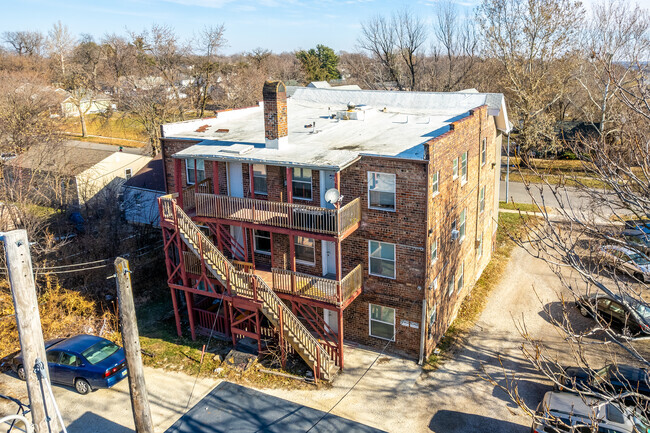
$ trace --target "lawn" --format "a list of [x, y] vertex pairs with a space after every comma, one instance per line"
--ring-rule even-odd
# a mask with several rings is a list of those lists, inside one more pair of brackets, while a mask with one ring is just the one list
[[[531, 203], [527, 203], [499, 202], [499, 208], [507, 210], [514, 210], [524, 212], [540, 212], [540, 210], [536, 204]], [[550, 209], [547, 207], [542, 207], [542, 210], [548, 211]]]
[[445, 334], [436, 347], [440, 353], [431, 355], [425, 363], [424, 370], [429, 371], [434, 370], [457, 349], [478, 319], [486, 304], [490, 294], [499, 282], [505, 270], [516, 243], [509, 236], [517, 237], [525, 231], [525, 220], [530, 221], [532, 217], [527, 217], [512, 213], [499, 213], [495, 250], [491, 259], [471, 291], [463, 300], [456, 318], [449, 327]]
[[[88, 135], [92, 135], [111, 138], [122, 141], [119, 143], [112, 141], [111, 144], [134, 145], [138, 144], [132, 142], [146, 142], [148, 138], [147, 134], [141, 124], [131, 117], [125, 114], [119, 113], [114, 113], [110, 118], [103, 115], [95, 114], [86, 116], [86, 125]], [[81, 126], [79, 118], [74, 117], [64, 119], [64, 131], [76, 135], [81, 135]], [[93, 141], [98, 141], [94, 138]]]

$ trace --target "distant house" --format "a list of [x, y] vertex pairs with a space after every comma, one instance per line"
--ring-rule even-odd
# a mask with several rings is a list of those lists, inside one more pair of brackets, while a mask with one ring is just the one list
[[60, 103], [60, 114], [64, 117], [78, 117], [80, 108], [84, 114], [96, 114], [105, 112], [110, 109], [116, 109], [116, 106], [109, 96], [89, 91], [84, 93], [80, 96], [80, 107], [78, 107], [74, 97], [71, 93], [61, 89], [56, 89], [56, 93], [63, 99]]
[[596, 123], [577, 121], [562, 121], [556, 123], [556, 136], [558, 140], [567, 143], [576, 143], [583, 140], [590, 140], [597, 139], [599, 136], [600, 123]]
[[40, 197], [46, 202], [63, 208], [72, 205], [86, 204], [102, 197], [116, 197], [122, 184], [148, 163], [152, 159], [146, 156], [115, 151], [100, 150], [93, 148], [93, 143], [68, 141], [54, 147], [50, 146], [34, 146], [24, 153], [12, 159], [6, 164], [5, 177], [14, 184], [14, 188], [19, 188], [37, 198]]
[[133, 224], [159, 225], [159, 214], [157, 198], [165, 194], [166, 183], [164, 177], [162, 155], [159, 155], [151, 160], [132, 177], [124, 183], [121, 198], [121, 205], [126, 221]]

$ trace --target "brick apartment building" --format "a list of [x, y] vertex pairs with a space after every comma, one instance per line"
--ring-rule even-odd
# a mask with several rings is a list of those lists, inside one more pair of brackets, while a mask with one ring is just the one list
[[501, 141], [509, 123], [502, 94], [396, 92], [300, 88], [288, 99], [283, 82], [271, 81], [264, 85], [262, 106], [222, 112], [217, 117], [163, 125], [162, 146], [168, 196], [159, 199], [168, 274], [179, 335], [181, 309], [187, 308], [192, 337], [198, 332], [212, 332], [235, 341], [246, 337], [256, 342], [259, 350], [279, 350], [284, 361], [287, 352], [297, 352], [320, 378], [328, 378], [335, 366], [344, 367], [343, 339], [383, 349], [417, 358], [429, 355], [449, 325], [462, 301], [490, 259], [496, 229]]

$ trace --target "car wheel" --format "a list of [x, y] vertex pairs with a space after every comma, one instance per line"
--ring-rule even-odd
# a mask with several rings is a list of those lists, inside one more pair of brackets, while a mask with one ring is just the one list
[[636, 272], [633, 274], [633, 278], [638, 281], [640, 282], [644, 282], [644, 275], [642, 273]]
[[17, 370], [17, 374], [19, 378], [20, 379], [24, 381], [25, 379], [26, 381], [26, 373], [24, 367], [21, 365], [20, 365]]
[[91, 388], [89, 384], [85, 379], [80, 378], [75, 380], [75, 388], [77, 392], [83, 395], [88, 394], [91, 390]]
[[578, 307], [579, 311], [582, 316], [587, 317], [589, 316], [589, 310], [583, 305], [578, 305]]

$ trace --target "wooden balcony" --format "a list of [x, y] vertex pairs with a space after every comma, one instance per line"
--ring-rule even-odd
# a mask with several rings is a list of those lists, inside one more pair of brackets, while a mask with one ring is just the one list
[[362, 266], [359, 264], [340, 281], [281, 269], [272, 269], [272, 282], [273, 290], [280, 293], [284, 293], [296, 295], [340, 306], [344, 304], [362, 288]]
[[187, 200], [196, 210], [196, 216], [237, 221], [301, 231], [318, 233], [327, 235], [340, 236], [351, 230], [361, 222], [361, 203], [359, 197], [339, 209], [328, 209], [320, 207], [297, 204], [227, 196], [192, 191], [192, 199]]

